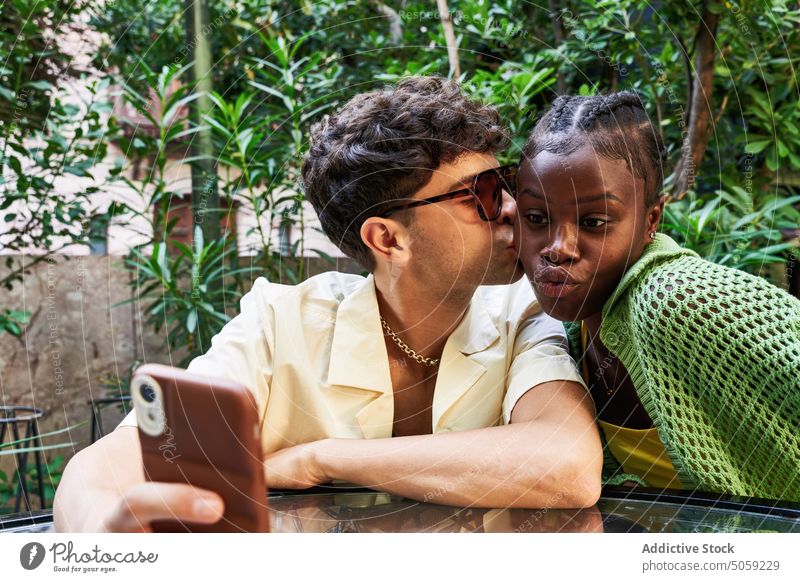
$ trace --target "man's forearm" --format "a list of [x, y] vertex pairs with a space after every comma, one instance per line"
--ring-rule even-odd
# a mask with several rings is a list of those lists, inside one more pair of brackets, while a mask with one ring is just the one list
[[552, 421], [545, 419], [471, 431], [370, 440], [331, 439], [319, 442], [316, 448], [317, 461], [326, 477], [355, 483], [426, 502], [479, 507], [586, 507], [594, 504], [599, 494], [602, 456], [596, 434], [586, 434], [584, 438], [575, 439], [576, 431], [593, 431], [595, 427], [577, 424], [582, 420], [560, 418]]

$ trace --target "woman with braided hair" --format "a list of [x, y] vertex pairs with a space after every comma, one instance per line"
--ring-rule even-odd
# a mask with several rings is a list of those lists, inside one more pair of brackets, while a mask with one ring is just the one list
[[541, 305], [552, 316], [565, 322], [572, 346], [592, 396], [605, 445], [604, 481], [610, 485], [630, 481], [654, 487], [710, 490], [737, 495], [800, 501], [800, 301], [760, 278], [709, 262], [657, 231], [665, 203], [661, 195], [665, 148], [639, 97], [628, 91], [604, 96], [561, 96], [536, 125], [524, 149], [518, 180], [518, 240], [523, 265]]

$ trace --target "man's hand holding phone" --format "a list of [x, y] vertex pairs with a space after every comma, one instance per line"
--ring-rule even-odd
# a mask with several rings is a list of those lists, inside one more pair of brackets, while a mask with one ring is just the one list
[[[220, 495], [207, 489], [188, 484], [147, 481], [144, 475], [138, 428], [130, 426], [123, 426], [105, 436], [90, 447], [77, 453], [68, 466], [57, 491], [54, 506], [55, 527], [57, 532], [152, 532], [151, 522], [169, 518], [197, 524], [210, 525], [220, 521], [223, 501]], [[125, 459], [123, 463], [109, 463], [116, 459]]]
[[138, 527], [167, 532], [193, 531], [204, 532], [268, 532], [267, 503], [257, 406], [251, 392], [240, 384], [226, 380], [205, 378], [176, 368], [151, 364], [138, 369], [132, 381], [131, 391], [135, 406], [146, 483], [128, 489], [106, 525], [107, 529]]
[[98, 528], [102, 532], [152, 532], [152, 521], [175, 520], [181, 522], [210, 525], [218, 522], [224, 514], [224, 502], [218, 494], [186, 484], [157, 482], [144, 482], [132, 486], [126, 490], [116, 507]]

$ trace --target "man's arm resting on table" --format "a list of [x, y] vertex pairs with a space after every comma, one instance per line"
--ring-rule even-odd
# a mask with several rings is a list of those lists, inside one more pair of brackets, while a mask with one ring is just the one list
[[142, 532], [151, 531], [150, 521], [160, 519], [173, 519], [201, 523], [215, 523], [222, 515], [222, 500], [217, 494], [185, 484], [147, 482], [144, 477], [138, 431], [135, 427], [124, 426], [119, 428], [75, 455], [66, 467], [54, 501], [54, 516], [56, 531], [89, 532], [119, 531]]
[[573, 382], [555, 381], [538, 385], [524, 394], [514, 408], [509, 425], [460, 432], [379, 439], [327, 439], [278, 451], [266, 459], [267, 484], [274, 487], [306, 487], [336, 479], [358, 484], [419, 500], [450, 505], [485, 507], [531, 507], [572, 508], [593, 506], [599, 497], [601, 484], [602, 450], [594, 419], [595, 412], [592, 400], [582, 386]]

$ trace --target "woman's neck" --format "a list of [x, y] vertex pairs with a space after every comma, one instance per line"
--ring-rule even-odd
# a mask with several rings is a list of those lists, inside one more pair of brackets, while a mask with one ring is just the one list
[[596, 338], [595, 340], [598, 344], [600, 342], [599, 335], [602, 323], [602, 311], [597, 313], [586, 317], [583, 321], [588, 333], [589, 339]]

